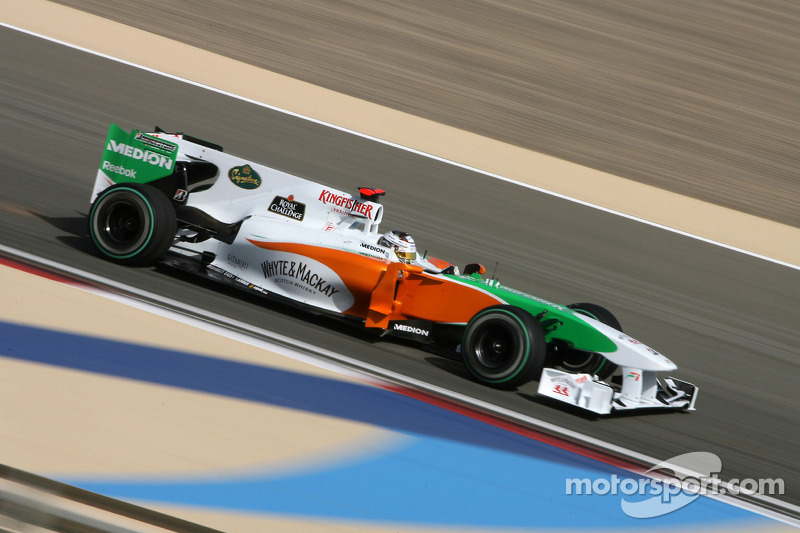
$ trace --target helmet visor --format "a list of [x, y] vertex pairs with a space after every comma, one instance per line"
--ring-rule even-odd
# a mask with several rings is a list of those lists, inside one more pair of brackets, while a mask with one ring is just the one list
[[407, 250], [397, 249], [396, 253], [399, 259], [404, 262], [413, 262], [416, 258], [416, 252], [412, 250]]

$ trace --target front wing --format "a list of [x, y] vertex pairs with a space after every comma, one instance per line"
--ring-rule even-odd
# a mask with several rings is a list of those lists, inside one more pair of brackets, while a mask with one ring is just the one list
[[614, 411], [623, 411], [637, 409], [650, 409], [693, 410], [699, 388], [687, 382], [673, 378], [658, 379], [655, 372], [632, 368], [622, 367], [622, 386], [615, 386], [604, 382], [589, 374], [574, 374], [551, 368], [545, 368], [540, 379], [538, 393], [545, 396], [599, 414], [608, 414]]

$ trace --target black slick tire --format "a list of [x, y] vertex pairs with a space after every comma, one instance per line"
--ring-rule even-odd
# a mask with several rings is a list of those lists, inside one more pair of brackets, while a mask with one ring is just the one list
[[164, 256], [174, 240], [177, 229], [175, 212], [171, 202], [160, 190], [145, 184], [126, 183], [115, 185], [101, 192], [91, 207], [88, 219], [89, 231], [94, 246], [106, 258], [117, 263], [132, 266], [146, 266], [151, 265]]
[[547, 351], [544, 333], [540, 325], [530, 313], [516, 306], [500, 305], [483, 309], [472, 318], [465, 329], [462, 341], [462, 356], [465, 364], [472, 375], [483, 384], [502, 389], [513, 389], [529, 381], [538, 379], [542, 371]]

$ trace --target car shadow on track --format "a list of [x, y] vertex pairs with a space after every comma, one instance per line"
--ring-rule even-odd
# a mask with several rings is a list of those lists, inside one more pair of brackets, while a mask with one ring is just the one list
[[[255, 305], [290, 318], [334, 331], [343, 332], [349, 336], [371, 344], [376, 343], [381, 340], [374, 332], [365, 329], [357, 324], [327, 316], [314, 313], [286, 302], [265, 298], [195, 274], [184, 272], [166, 265], [158, 264], [149, 268], [155, 272], [192, 287], [199, 288]], [[30, 214], [65, 234], [54, 237], [60, 242], [78, 251], [97, 258], [104, 259], [97, 251], [92, 243], [87, 226], [87, 214], [75, 211], [75, 216], [66, 216], [56, 217], [29, 210]], [[148, 268], [136, 268], [140, 270], [148, 270]]]
[[64, 244], [72, 248], [95, 256], [99, 256], [96, 252], [89, 237], [87, 222], [87, 215], [76, 211], [76, 216], [53, 217], [27, 209], [27, 212], [58, 230], [68, 234], [56, 236], [55, 239]]
[[425, 361], [436, 368], [454, 376], [477, 383], [472, 377], [462, 361], [459, 359], [455, 353], [447, 354], [442, 351], [437, 350], [433, 352], [429, 352], [429, 356], [424, 358]]
[[87, 218], [87, 214], [76, 211], [76, 216], [64, 217], [53, 217], [27, 209], [28, 213], [47, 223], [55, 228], [75, 236], [88, 237]]

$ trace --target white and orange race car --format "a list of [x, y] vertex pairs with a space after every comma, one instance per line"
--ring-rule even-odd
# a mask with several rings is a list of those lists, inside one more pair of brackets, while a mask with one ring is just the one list
[[675, 378], [658, 379], [658, 373], [677, 369], [669, 359], [622, 332], [618, 320], [607, 310], [595, 304], [558, 305], [482, 277], [486, 270], [479, 264], [467, 265], [463, 272], [446, 261], [418, 255], [412, 236], [400, 231], [380, 232], [379, 227], [383, 217], [382, 190], [363, 187], [356, 196], [228, 154], [220, 146], [180, 133], [125, 131], [112, 123], [92, 194], [89, 221], [90, 236], [97, 250], [108, 259], [126, 265], [148, 265], [161, 262], [263, 295], [299, 304], [316, 312], [353, 320], [388, 335], [447, 347], [460, 356], [475, 379], [489, 386], [512, 389], [534, 379], [540, 394], [596, 413], [645, 408], [693, 410], [698, 388]]

